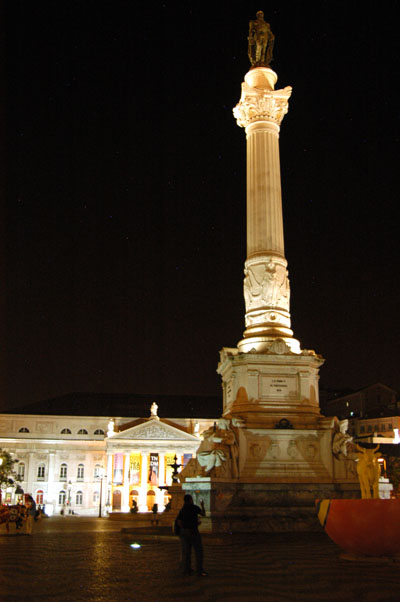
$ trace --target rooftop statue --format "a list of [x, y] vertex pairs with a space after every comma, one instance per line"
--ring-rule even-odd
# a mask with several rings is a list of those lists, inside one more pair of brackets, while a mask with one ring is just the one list
[[264, 14], [261, 10], [256, 13], [256, 19], [249, 22], [248, 50], [248, 54], [252, 67], [269, 67], [270, 63], [273, 59], [272, 55], [275, 37], [271, 30], [270, 25], [264, 21]]

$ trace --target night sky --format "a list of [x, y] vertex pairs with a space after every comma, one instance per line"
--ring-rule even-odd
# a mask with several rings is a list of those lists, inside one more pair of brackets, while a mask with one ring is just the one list
[[263, 9], [276, 38], [272, 67], [278, 74], [277, 87], [294, 86], [288, 113], [282, 123], [280, 145], [286, 256], [290, 266], [292, 327], [303, 348], [314, 349], [326, 358], [320, 380], [322, 388], [360, 388], [379, 380], [399, 390], [399, 233], [397, 213], [399, 181], [398, 2], [241, 2], [236, 5], [226, 2], [42, 1], [19, 0], [3, 9], [4, 46], [3, 63], [5, 132], [2, 139], [6, 179], [2, 223], [2, 373], [0, 410], [75, 391], [161, 394], [220, 395], [221, 389], [216, 369], [221, 347], [236, 346], [244, 330], [243, 267], [246, 256], [245, 131], [237, 126], [231, 111], [240, 98], [241, 83], [250, 66], [247, 56], [248, 21]]

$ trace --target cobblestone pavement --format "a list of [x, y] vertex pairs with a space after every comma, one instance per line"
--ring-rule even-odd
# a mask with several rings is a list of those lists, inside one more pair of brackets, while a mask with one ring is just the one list
[[[341, 601], [368, 602], [400, 602], [400, 563], [381, 561], [348, 561], [340, 559], [340, 551], [323, 533], [216, 536], [204, 536], [205, 568], [209, 573], [209, 577], [181, 576], [178, 570], [179, 542], [176, 537], [136, 536], [121, 533], [121, 523], [103, 519], [75, 517], [54, 517], [35, 524], [33, 537], [17, 535], [12, 524], [9, 536], [2, 525], [0, 533], [0, 600], [6, 602], [36, 600], [115, 602], [131, 600], [137, 602], [198, 601], [249, 602], [256, 601], [279, 602]], [[136, 541], [142, 546], [136, 549], [130, 546]]]

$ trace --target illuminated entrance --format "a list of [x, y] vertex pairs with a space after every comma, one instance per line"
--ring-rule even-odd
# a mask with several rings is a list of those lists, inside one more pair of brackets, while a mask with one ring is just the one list
[[129, 512], [135, 501], [139, 512], [151, 512], [155, 503], [158, 507], [158, 511], [162, 512], [169, 500], [168, 493], [162, 488], [172, 484], [173, 466], [175, 462], [182, 467], [194, 456], [200, 443], [200, 438], [179, 425], [173, 427], [170, 421], [166, 423], [159, 419], [157, 415], [153, 415], [135, 426], [122, 429], [118, 432], [109, 431], [106, 441], [107, 449], [107, 463], [108, 499], [112, 499], [112, 511]]

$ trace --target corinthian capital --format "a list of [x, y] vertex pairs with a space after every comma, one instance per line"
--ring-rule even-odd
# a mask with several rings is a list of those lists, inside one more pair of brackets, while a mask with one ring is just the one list
[[269, 121], [274, 123], [279, 126], [288, 110], [288, 100], [291, 96], [292, 88], [288, 86], [281, 90], [269, 90], [261, 88], [249, 86], [246, 82], [243, 82], [241, 98], [239, 102], [233, 110], [237, 123], [241, 127], [246, 127], [253, 122], [262, 121]]

